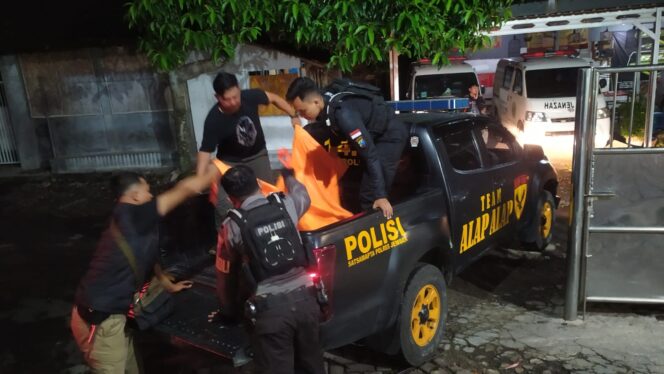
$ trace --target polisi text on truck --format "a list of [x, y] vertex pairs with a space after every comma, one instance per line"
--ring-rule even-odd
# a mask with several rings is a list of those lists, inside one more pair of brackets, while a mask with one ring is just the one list
[[344, 238], [344, 243], [347, 255], [348, 267], [356, 265], [387, 251], [408, 241], [406, 233], [401, 223], [400, 217], [395, 217], [394, 219], [390, 219], [383, 223]]

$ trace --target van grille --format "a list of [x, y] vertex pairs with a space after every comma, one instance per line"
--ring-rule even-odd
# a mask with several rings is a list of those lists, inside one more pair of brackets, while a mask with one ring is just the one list
[[553, 123], [572, 122], [576, 121], [574, 117], [568, 117], [566, 118], [552, 118], [551, 121]]

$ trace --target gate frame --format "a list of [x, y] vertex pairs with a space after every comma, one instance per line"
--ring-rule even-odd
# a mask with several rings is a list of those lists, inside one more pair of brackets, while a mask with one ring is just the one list
[[[603, 193], [591, 193], [591, 174], [594, 155], [610, 153], [648, 153], [657, 152], [650, 149], [653, 125], [656, 76], [664, 74], [664, 64], [659, 65], [643, 65], [621, 68], [589, 68], [580, 70], [577, 88], [577, 107], [574, 151], [572, 167], [572, 194], [570, 210], [570, 228], [568, 242], [566, 296], [564, 320], [576, 320], [578, 316], [578, 303], [582, 298], [584, 316], [588, 299], [585, 295], [586, 267], [586, 257], [589, 232], [596, 230], [590, 226], [589, 208], [591, 200], [608, 196]], [[594, 136], [596, 124], [597, 98], [593, 93], [597, 92], [600, 74], [616, 74], [616, 82], [618, 73], [639, 73], [644, 71], [650, 71], [648, 95], [649, 99], [647, 103], [643, 150], [630, 148], [623, 149], [601, 148], [594, 149]], [[664, 228], [653, 227], [611, 228], [610, 232], [641, 233], [664, 233]], [[611, 142], [616, 121], [611, 121]], [[647, 300], [633, 299], [634, 303], [645, 303]], [[636, 95], [638, 87], [634, 86], [632, 97]], [[612, 112], [615, 118], [615, 106]], [[630, 138], [632, 129], [630, 120]], [[657, 59], [653, 54], [653, 61]]]

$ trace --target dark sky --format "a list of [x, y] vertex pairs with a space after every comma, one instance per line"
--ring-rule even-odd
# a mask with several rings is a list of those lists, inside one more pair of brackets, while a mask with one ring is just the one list
[[0, 13], [0, 53], [45, 50], [53, 50], [87, 46], [100, 46], [118, 44], [136, 39], [133, 32], [128, 29], [124, 16], [125, 11], [124, 5], [128, 0], [65, 0], [61, 1], [45, 0], [10, 0], [4, 1]]

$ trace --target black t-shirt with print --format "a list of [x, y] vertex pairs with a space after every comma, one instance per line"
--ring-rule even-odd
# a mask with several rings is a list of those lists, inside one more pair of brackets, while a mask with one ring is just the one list
[[234, 162], [238, 162], [245, 158], [253, 156], [265, 149], [265, 139], [258, 112], [258, 105], [268, 105], [269, 101], [265, 92], [258, 89], [241, 90], [241, 105], [239, 110], [233, 114], [223, 113], [217, 103], [211, 108], [205, 120], [203, 136], [200, 151], [211, 153], [217, 149], [217, 159]]

